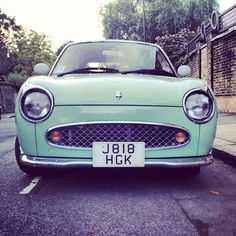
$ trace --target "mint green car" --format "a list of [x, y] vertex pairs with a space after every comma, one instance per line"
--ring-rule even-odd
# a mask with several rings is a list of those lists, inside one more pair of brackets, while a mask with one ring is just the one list
[[28, 174], [35, 175], [48, 168], [80, 167], [87, 166], [96, 168], [103, 167], [181, 167], [185, 167], [195, 173], [199, 173], [200, 167], [213, 163], [211, 152], [216, 131], [217, 115], [215, 98], [211, 90], [203, 80], [186, 78], [190, 71], [189, 66], [180, 66], [177, 73], [164, 51], [158, 45], [141, 42], [114, 40], [100, 41], [68, 44], [61, 53], [50, 71], [47, 65], [41, 63], [36, 65], [34, 71], [41, 75], [31, 77], [24, 83], [19, 92], [16, 103], [16, 112], [17, 136], [15, 146], [16, 159], [21, 170]]

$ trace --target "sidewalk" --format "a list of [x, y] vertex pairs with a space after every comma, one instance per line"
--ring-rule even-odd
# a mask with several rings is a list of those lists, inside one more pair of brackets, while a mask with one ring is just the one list
[[3, 113], [5, 114], [1, 114], [1, 119], [6, 119], [15, 117], [15, 114], [13, 113]]
[[213, 153], [214, 157], [215, 157], [224, 161], [232, 165], [236, 166], [236, 114], [230, 113], [219, 113], [217, 129], [216, 137], [215, 139]]

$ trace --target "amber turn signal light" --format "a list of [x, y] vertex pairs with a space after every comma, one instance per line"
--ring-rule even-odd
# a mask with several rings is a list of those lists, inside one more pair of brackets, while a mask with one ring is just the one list
[[182, 143], [185, 142], [186, 138], [186, 136], [184, 132], [178, 132], [177, 134], [176, 132], [175, 139], [178, 143]]
[[55, 143], [60, 142], [62, 137], [60, 132], [56, 131], [52, 132], [50, 135], [50, 139]]

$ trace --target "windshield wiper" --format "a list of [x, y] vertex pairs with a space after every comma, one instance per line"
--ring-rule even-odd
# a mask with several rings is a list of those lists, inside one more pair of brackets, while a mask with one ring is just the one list
[[62, 73], [57, 75], [57, 77], [61, 77], [65, 75], [71, 74], [84, 73], [119, 73], [120, 71], [116, 69], [112, 68], [96, 67], [85, 67], [87, 68], [82, 68], [66, 72]]
[[120, 73], [125, 74], [129, 74], [133, 73], [142, 74], [159, 75], [167, 76], [176, 77], [174, 74], [166, 71], [153, 69], [141, 69], [137, 70], [123, 71]]

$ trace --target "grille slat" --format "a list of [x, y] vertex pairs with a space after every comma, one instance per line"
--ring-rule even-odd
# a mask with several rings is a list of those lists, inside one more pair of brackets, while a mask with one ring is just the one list
[[[182, 129], [174, 127], [161, 125], [142, 123], [85, 123], [87, 124], [66, 125], [68, 126], [54, 128], [50, 130], [47, 134], [47, 138], [49, 142], [54, 145], [66, 147], [77, 148], [92, 148], [93, 142], [145, 142], [145, 148], [150, 149], [177, 147], [182, 146], [189, 142], [190, 137], [188, 132]], [[176, 133], [181, 131], [184, 132], [186, 137], [185, 141], [182, 143], [178, 143], [175, 139]], [[61, 141], [55, 142], [51, 139], [51, 134], [55, 131], [60, 132], [62, 137]]]

